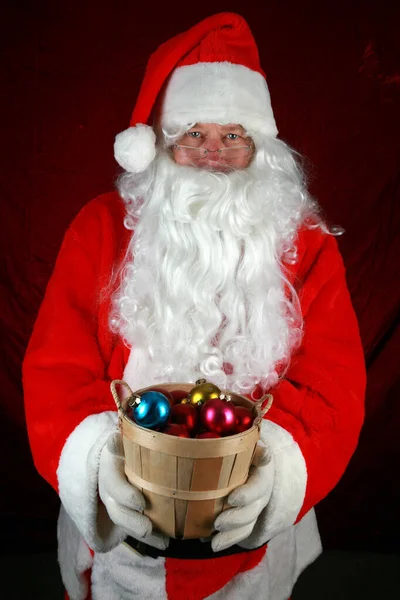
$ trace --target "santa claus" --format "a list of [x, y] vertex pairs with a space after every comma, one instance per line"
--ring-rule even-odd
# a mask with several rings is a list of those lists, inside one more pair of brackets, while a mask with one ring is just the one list
[[[346, 285], [345, 272], [335, 237], [320, 217], [317, 204], [310, 198], [295, 153], [278, 138], [265, 76], [260, 66], [256, 45], [246, 22], [237, 14], [223, 13], [207, 19], [163, 45], [151, 56], [129, 128], [116, 137], [115, 157], [124, 170], [117, 182], [118, 192], [103, 195], [86, 204], [67, 231], [25, 357], [23, 373], [28, 430], [35, 463], [40, 473], [59, 493], [61, 504], [58, 530], [59, 558], [63, 581], [71, 600], [157, 599], [180, 600], [222, 599], [287, 600], [299, 573], [322, 552], [313, 507], [337, 484], [356, 446], [363, 417], [365, 369], [358, 327]], [[143, 513], [146, 502], [141, 492], [126, 481], [115, 407], [110, 391], [110, 380], [123, 379], [134, 389], [170, 381], [195, 382], [199, 377], [255, 399], [268, 390], [274, 397], [272, 408], [262, 423], [259, 459], [252, 467], [247, 483], [233, 491], [228, 499], [230, 507], [217, 518], [213, 538], [190, 543], [166, 538]]]

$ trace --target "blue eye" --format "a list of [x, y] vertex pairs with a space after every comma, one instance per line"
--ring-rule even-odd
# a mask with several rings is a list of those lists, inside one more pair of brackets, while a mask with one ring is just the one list
[[187, 132], [189, 133], [187, 134], [191, 137], [196, 138], [200, 137], [200, 132], [196, 131]]
[[228, 134], [227, 135], [228, 139], [235, 140], [239, 138], [239, 135], [237, 134], [230, 133]]

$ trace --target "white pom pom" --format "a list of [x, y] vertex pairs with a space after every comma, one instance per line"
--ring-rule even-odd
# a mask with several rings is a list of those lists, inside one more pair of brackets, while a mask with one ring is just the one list
[[135, 173], [139, 173], [147, 169], [155, 157], [156, 153], [155, 145], [156, 141], [155, 133], [151, 127], [143, 124], [139, 124], [134, 127], [130, 127], [118, 134], [115, 139], [114, 148], [114, 155], [116, 160], [122, 168], [129, 172]]

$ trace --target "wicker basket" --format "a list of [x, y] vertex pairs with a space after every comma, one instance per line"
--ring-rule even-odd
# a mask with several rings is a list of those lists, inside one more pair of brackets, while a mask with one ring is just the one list
[[[151, 520], [155, 528], [171, 537], [185, 539], [207, 537], [212, 534], [214, 520], [224, 508], [224, 501], [231, 491], [246, 481], [258, 440], [261, 419], [271, 406], [273, 396], [267, 395], [255, 403], [244, 397], [236, 394], [231, 394], [233, 404], [252, 408], [255, 418], [251, 428], [239, 434], [216, 439], [189, 439], [172, 436], [138, 426], [127, 416], [126, 411], [132, 391], [126, 382], [115, 379], [111, 384], [111, 390], [118, 409], [120, 429], [122, 434], [125, 457], [125, 472], [128, 480], [142, 491], [146, 499], [145, 513]], [[180, 389], [189, 392], [195, 384], [170, 383], [156, 385], [166, 390]], [[122, 401], [116, 390], [117, 385], [125, 386], [129, 393]], [[150, 387], [134, 392], [139, 395], [152, 388]]]

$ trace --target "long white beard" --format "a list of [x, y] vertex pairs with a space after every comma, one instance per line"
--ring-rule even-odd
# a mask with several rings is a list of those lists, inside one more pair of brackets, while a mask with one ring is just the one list
[[278, 368], [288, 364], [292, 350], [301, 340], [302, 324], [297, 296], [285, 277], [281, 260], [285, 256], [290, 259], [296, 232], [311, 205], [301, 186], [290, 173], [283, 174], [269, 165], [264, 155], [260, 154], [249, 168], [226, 174], [177, 165], [166, 153], [161, 152], [154, 166], [141, 180], [125, 177], [120, 184], [120, 192], [127, 205], [126, 227], [134, 229], [119, 291], [114, 298], [113, 326], [132, 348], [129, 368], [131, 385], [135, 389], [167, 381], [193, 382], [201, 376], [224, 388], [248, 394], [258, 383], [265, 390], [278, 382]]

